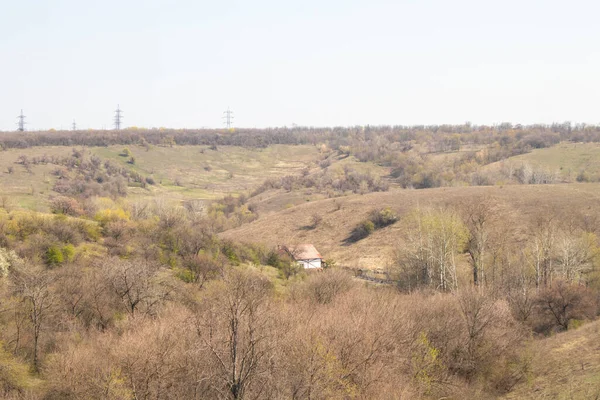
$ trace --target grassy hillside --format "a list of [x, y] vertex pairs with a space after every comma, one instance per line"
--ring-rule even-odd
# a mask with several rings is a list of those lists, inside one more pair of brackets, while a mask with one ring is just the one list
[[15, 149], [5, 150], [0, 152], [0, 201], [7, 204], [7, 208], [19, 207], [37, 210], [45, 210], [47, 198], [52, 192], [52, 188], [57, 178], [51, 173], [57, 167], [49, 164], [43, 165], [32, 165], [29, 173], [25, 167], [17, 163], [19, 156], [24, 155], [31, 159], [35, 157], [41, 157], [45, 155], [52, 156], [68, 156], [72, 152], [71, 148], [59, 146], [57, 147], [38, 147], [23, 149]]
[[[222, 234], [226, 238], [251, 242], [261, 242], [271, 246], [286, 243], [314, 243], [325, 258], [333, 258], [340, 264], [352, 267], [369, 268], [383, 268], [390, 262], [402, 236], [403, 220], [409, 212], [419, 207], [451, 205], [457, 206], [476, 196], [488, 196], [498, 203], [504, 210], [503, 216], [507, 223], [520, 224], [543, 207], [557, 211], [569, 209], [592, 215], [600, 214], [600, 184], [574, 184], [572, 185], [515, 185], [511, 186], [443, 188], [423, 190], [392, 190], [385, 192], [348, 196], [340, 198], [305, 202], [301, 205], [262, 217], [251, 223]], [[345, 240], [357, 224], [369, 216], [370, 211], [390, 206], [399, 216], [401, 220], [395, 224], [376, 231], [368, 237], [353, 244], [347, 244]], [[314, 230], [310, 227], [313, 214], [322, 217], [321, 223]]]
[[596, 143], [561, 143], [551, 147], [540, 149], [535, 149], [528, 153], [512, 157], [504, 161], [488, 165], [487, 169], [498, 169], [502, 163], [512, 163], [516, 167], [523, 165], [529, 165], [535, 168], [540, 168], [557, 173], [561, 179], [565, 181], [574, 182], [583, 170], [591, 179], [600, 176], [600, 145]]
[[[182, 146], [164, 147], [154, 146], [147, 148], [136, 146], [128, 146], [135, 160], [134, 164], [128, 163], [129, 158], [119, 155], [124, 151], [124, 146], [115, 146], [90, 148], [90, 151], [105, 160], [110, 160], [138, 172], [144, 176], [152, 176], [158, 184], [147, 189], [130, 188], [130, 198], [162, 195], [177, 201], [190, 198], [209, 199], [221, 197], [229, 193], [236, 193], [249, 190], [260, 184], [267, 177], [278, 177], [291, 174], [299, 174], [301, 170], [319, 159], [320, 155], [316, 147], [308, 146], [274, 145], [264, 149], [249, 149], [232, 146], [223, 146], [213, 150], [205, 146]], [[0, 153], [0, 196], [13, 207], [19, 207], [44, 210], [56, 179], [52, 172], [58, 166], [50, 164], [31, 165], [29, 172], [24, 166], [17, 163], [19, 157], [23, 155], [31, 159], [45, 155], [65, 157], [72, 153], [72, 148], [56, 146], [54, 147], [35, 147], [24, 149], [8, 149]]]
[[530, 379], [519, 386], [504, 398], [509, 399], [555, 399], [559, 400], [576, 399], [600, 399], [600, 322], [596, 321], [583, 326], [579, 329], [558, 334], [554, 336], [534, 343], [531, 350], [533, 359]]
[[103, 158], [113, 160], [131, 168], [144, 175], [152, 175], [158, 183], [178, 197], [216, 198], [228, 193], [249, 190], [261, 183], [267, 177], [277, 177], [290, 174], [296, 174], [319, 157], [318, 149], [313, 146], [274, 145], [263, 149], [249, 149], [232, 146], [220, 146], [215, 151], [205, 146], [152, 147], [148, 149], [138, 146], [128, 146], [135, 159], [135, 165], [127, 164], [128, 158], [120, 155], [123, 150], [122, 146], [114, 146], [103, 148], [92, 148], [93, 152]]

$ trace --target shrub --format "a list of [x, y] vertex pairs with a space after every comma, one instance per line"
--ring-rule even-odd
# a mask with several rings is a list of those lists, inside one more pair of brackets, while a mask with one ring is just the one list
[[218, 258], [205, 254], [199, 254], [197, 255], [185, 257], [182, 264], [184, 269], [178, 274], [178, 277], [183, 280], [190, 283], [197, 283], [202, 287], [205, 283], [223, 274], [223, 262]]
[[286, 263], [283, 263], [281, 267], [279, 269], [279, 275], [285, 279], [288, 279], [293, 276], [295, 276], [300, 273], [304, 271], [304, 267], [299, 264], [295, 262], [290, 262]]
[[10, 268], [21, 266], [23, 262], [17, 255], [14, 251], [5, 249], [6, 248], [0, 248], [0, 278], [6, 276], [8, 273]]
[[268, 253], [264, 262], [265, 264], [273, 267], [279, 270], [280, 274], [283, 278], [288, 279], [292, 276], [295, 276], [303, 270], [302, 266], [297, 263], [286, 253], [281, 253], [275, 250], [273, 250]]
[[326, 304], [330, 303], [339, 295], [350, 290], [353, 285], [352, 279], [350, 275], [340, 270], [334, 269], [325, 271], [322, 273], [313, 275], [306, 281], [306, 289], [310, 298], [320, 304]]
[[364, 220], [355, 227], [348, 238], [347, 237], [346, 242], [355, 242], [363, 239], [370, 235], [375, 229], [374, 223], [370, 220]]
[[120, 221], [125, 221], [129, 220], [129, 215], [127, 212], [120, 208], [114, 210], [109, 208], [98, 211], [93, 218], [102, 226], [106, 226], [109, 222]]
[[59, 247], [55, 245], [52, 245], [47, 249], [46, 254], [46, 264], [49, 266], [54, 266], [62, 264], [64, 261], [64, 257], [63, 253]]
[[83, 209], [76, 199], [71, 198], [64, 196], [58, 196], [51, 200], [51, 208], [52, 212], [58, 214], [62, 214], [74, 216], [80, 216], [84, 214]]
[[61, 250], [63, 257], [64, 261], [71, 262], [73, 261], [75, 253], [75, 247], [71, 244], [66, 244]]
[[310, 227], [313, 229], [316, 229], [321, 223], [323, 219], [324, 218], [320, 215], [316, 213], [311, 216], [311, 223]]
[[226, 258], [234, 265], [239, 265], [240, 261], [240, 259], [236, 251], [236, 249], [233, 243], [229, 242], [225, 242], [222, 247], [222, 251]]
[[587, 288], [583, 286], [573, 284], [569, 284], [563, 281], [556, 281], [549, 287], [543, 290], [537, 298], [535, 311], [537, 311], [536, 320], [534, 330], [540, 333], [548, 334], [554, 331], [565, 331], [572, 327], [571, 321], [593, 319], [596, 314], [597, 305], [596, 305], [593, 293]]
[[577, 182], [589, 182], [593, 181], [593, 179], [587, 171], [582, 169], [578, 174], [576, 178]]
[[394, 211], [387, 207], [377, 211], [373, 211], [370, 217], [370, 221], [373, 222], [375, 228], [378, 229], [382, 228], [397, 222], [398, 218]]

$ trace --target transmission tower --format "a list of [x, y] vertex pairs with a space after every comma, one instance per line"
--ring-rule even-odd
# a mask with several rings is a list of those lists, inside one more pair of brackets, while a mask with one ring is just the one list
[[72, 130], [75, 131], [77, 130], [77, 127], [76, 122], [77, 121], [73, 120], [72, 125]]
[[115, 130], [119, 130], [121, 129], [122, 115], [122, 109], [121, 111], [119, 104], [117, 108], [115, 111], [114, 124]]
[[16, 118], [18, 118], [18, 131], [22, 131], [21, 132], [25, 131], [25, 127], [26, 123], [25, 120], [26, 116], [23, 114], [23, 110], [21, 108], [21, 112], [20, 115]]
[[234, 115], [233, 111], [230, 110], [228, 106], [228, 109], [222, 113], [224, 114], [222, 118], [224, 119], [224, 122], [222, 122], [226, 125], [227, 129], [230, 129], [233, 123]]

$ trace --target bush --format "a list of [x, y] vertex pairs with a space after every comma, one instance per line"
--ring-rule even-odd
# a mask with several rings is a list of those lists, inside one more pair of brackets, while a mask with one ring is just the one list
[[398, 218], [394, 211], [387, 207], [378, 211], [373, 211], [370, 217], [370, 221], [373, 222], [375, 228], [378, 229], [382, 228], [397, 222]]
[[73, 261], [75, 253], [75, 247], [71, 244], [67, 244], [62, 248], [61, 253], [62, 251], [64, 261], [71, 262]]
[[549, 287], [543, 290], [538, 296], [535, 309], [536, 313], [536, 317], [534, 323], [534, 330], [539, 333], [549, 334], [555, 331], [565, 331], [573, 326], [572, 321], [593, 319], [596, 315], [597, 305], [593, 293], [587, 288], [583, 286], [573, 284], [569, 284], [563, 281], [556, 281]]
[[52, 245], [47, 249], [46, 254], [46, 264], [49, 266], [54, 266], [62, 264], [64, 261], [64, 257], [63, 253], [59, 247], [55, 245]]
[[340, 270], [334, 269], [325, 271], [322, 273], [313, 275], [306, 281], [306, 288], [310, 298], [320, 304], [326, 304], [330, 303], [339, 295], [350, 290], [353, 285], [352, 279], [350, 275]]
[[353, 230], [350, 235], [345, 241], [347, 242], [355, 242], [365, 238], [371, 234], [376, 229], [382, 228], [397, 222], [398, 218], [394, 211], [393, 211], [388, 207], [377, 211], [373, 211], [368, 219], [361, 222]]
[[51, 208], [52, 212], [58, 214], [62, 214], [74, 216], [80, 216], [84, 214], [83, 209], [76, 199], [71, 198], [64, 196], [58, 196], [51, 200]]
[[321, 223], [323, 219], [324, 218], [320, 215], [316, 213], [311, 216], [311, 223], [310, 227], [313, 229], [316, 229]]
[[581, 169], [576, 178], [577, 182], [592, 182], [593, 180], [593, 179], [589, 173], [585, 170]]
[[23, 260], [20, 259], [14, 251], [3, 248], [0, 247], [0, 278], [4, 277], [8, 274], [10, 269], [16, 266], [18, 267], [23, 264]]
[[195, 283], [202, 287], [205, 283], [222, 275], [223, 271], [223, 265], [224, 263], [222, 259], [205, 254], [199, 254], [197, 255], [185, 257], [182, 264], [184, 269], [178, 275], [179, 278], [189, 283]]
[[347, 237], [346, 242], [355, 242], [363, 239], [370, 235], [375, 229], [374, 223], [370, 220], [364, 220], [355, 227], [348, 238]]

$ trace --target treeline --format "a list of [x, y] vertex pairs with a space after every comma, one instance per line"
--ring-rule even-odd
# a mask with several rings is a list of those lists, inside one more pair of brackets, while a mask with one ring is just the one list
[[520, 216], [515, 215], [489, 197], [478, 197], [459, 205], [437, 208], [420, 208], [403, 217], [403, 245], [398, 249], [396, 261], [389, 271], [397, 280], [399, 289], [408, 292], [425, 289], [450, 292], [472, 285], [505, 298], [515, 318], [536, 332], [546, 335], [576, 326], [580, 320], [594, 319], [600, 312], [600, 244], [595, 216], [543, 207], [519, 223]]
[[250, 147], [265, 147], [275, 144], [307, 144], [330, 143], [335, 149], [345, 146], [356, 146], [355, 139], [369, 145], [354, 149], [359, 159], [382, 158], [382, 151], [387, 143], [405, 143], [413, 141], [419, 143], [427, 143], [431, 152], [456, 150], [466, 144], [518, 143], [521, 147], [539, 148], [563, 141], [586, 142], [600, 142], [600, 127], [595, 125], [575, 124], [531, 125], [525, 126], [506, 123], [496, 126], [456, 125], [370, 126], [321, 128], [306, 127], [254, 129], [237, 129], [233, 131], [202, 129], [148, 129], [132, 128], [116, 131], [99, 130], [69, 131], [0, 132], [0, 147], [5, 149], [38, 146], [99, 146], [145, 144], [169, 146], [174, 145], [230, 145]]
[[[144, 146], [205, 145], [217, 150], [219, 146], [236, 146], [262, 148], [277, 144], [298, 145], [319, 145], [323, 154], [334, 154], [338, 156], [354, 156], [358, 161], [375, 163], [390, 169], [390, 179], [402, 187], [419, 189], [446, 186], [556, 183], [564, 179], [559, 172], [524, 164], [518, 165], [507, 163], [495, 169], [485, 169], [487, 165], [506, 160], [511, 157], [529, 152], [533, 149], [549, 147], [565, 141], [576, 142], [600, 142], [600, 127], [593, 125], [575, 125], [563, 124], [526, 126], [506, 124], [495, 126], [473, 126], [468, 124], [452, 126], [364, 126], [344, 128], [285, 128], [238, 130], [234, 131], [204, 130], [133, 129], [118, 131], [48, 132], [0, 133], [0, 148], [23, 148], [48, 145], [73, 146], [139, 145]], [[302, 187], [315, 187], [320, 191], [324, 185], [336, 193], [351, 191], [355, 193], [380, 190], [381, 185], [368, 177], [361, 178], [363, 188], [357, 188], [352, 179], [340, 182], [331, 180], [324, 172], [321, 176], [286, 177], [279, 185], [286, 188], [294, 185]], [[598, 181], [597, 177], [582, 169], [574, 180], [582, 182]], [[331, 158], [322, 160], [321, 167], [326, 169], [332, 161]], [[143, 185], [152, 181], [143, 176], [136, 180]]]

